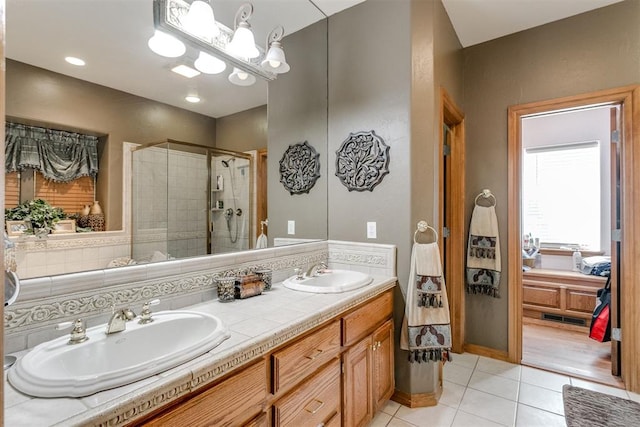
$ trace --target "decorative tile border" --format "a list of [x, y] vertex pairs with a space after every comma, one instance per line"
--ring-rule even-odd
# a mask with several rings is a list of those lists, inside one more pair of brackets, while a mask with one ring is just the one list
[[120, 306], [135, 305], [156, 298], [166, 298], [197, 293], [216, 289], [214, 276], [235, 276], [242, 272], [254, 269], [268, 268], [276, 272], [327, 260], [327, 250], [322, 250], [298, 255], [277, 256], [261, 261], [250, 261], [234, 264], [233, 268], [225, 267], [205, 270], [132, 283], [92, 289], [87, 291], [61, 296], [57, 296], [20, 302], [5, 308], [5, 334], [14, 334], [25, 332], [80, 316], [89, 317], [107, 313], [113, 305]]
[[132, 243], [129, 235], [105, 236], [93, 236], [88, 234], [84, 236], [75, 236], [72, 238], [55, 238], [51, 236], [45, 239], [38, 239], [34, 237], [28, 237], [24, 240], [20, 240], [15, 241], [17, 250], [27, 252], [75, 249], [94, 248], [115, 245], [124, 245]]

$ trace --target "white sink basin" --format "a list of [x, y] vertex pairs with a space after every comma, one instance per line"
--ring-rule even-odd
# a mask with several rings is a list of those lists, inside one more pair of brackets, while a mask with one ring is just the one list
[[339, 293], [354, 290], [360, 288], [369, 284], [373, 281], [372, 277], [364, 273], [346, 270], [327, 270], [326, 272], [314, 277], [305, 277], [299, 280], [295, 275], [287, 279], [282, 284], [287, 288], [304, 292], [319, 293]]
[[29, 395], [39, 397], [81, 397], [100, 391], [120, 386], [149, 377], [192, 359], [213, 349], [229, 337], [230, 333], [220, 319], [209, 314], [187, 311], [165, 311], [152, 314], [154, 322], [141, 326], [137, 319], [126, 323], [126, 331], [106, 335], [106, 324], [87, 329], [88, 341], [70, 346], [68, 335], [36, 346], [16, 363], [8, 372], [8, 380], [17, 389]]

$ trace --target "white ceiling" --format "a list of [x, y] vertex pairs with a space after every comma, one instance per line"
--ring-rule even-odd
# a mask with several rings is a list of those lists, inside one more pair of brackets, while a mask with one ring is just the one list
[[[160, 57], [148, 49], [147, 42], [153, 33], [152, 0], [6, 0], [6, 56], [15, 60], [214, 117], [219, 117], [265, 104], [267, 97], [267, 82], [260, 80], [252, 87], [233, 86], [227, 79], [228, 71], [216, 76], [201, 75], [192, 79], [186, 79], [168, 70], [181, 60]], [[442, 0], [461, 42], [465, 47], [610, 4], [621, 0]], [[267, 33], [277, 25], [282, 25], [289, 34], [365, 0], [252, 0], [254, 12], [251, 22], [257, 43], [263, 46]], [[234, 12], [247, 0], [213, 0], [216, 19], [228, 27], [233, 27]], [[64, 56], [77, 56], [87, 61], [86, 67], [75, 67], [64, 62]], [[183, 99], [189, 92], [197, 92], [203, 101], [197, 104], [190, 104]], [[192, 62], [198, 53], [187, 51], [187, 63]]]
[[446, 10], [455, 29], [462, 46], [466, 47], [538, 26], [622, 1], [623, 0], [442, 0]]

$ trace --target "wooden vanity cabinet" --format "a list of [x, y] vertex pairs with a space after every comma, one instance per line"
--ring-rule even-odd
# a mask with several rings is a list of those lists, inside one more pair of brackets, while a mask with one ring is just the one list
[[266, 368], [265, 360], [261, 361], [240, 371], [217, 385], [198, 394], [179, 405], [164, 411], [142, 425], [147, 426], [169, 427], [196, 426], [232, 426], [248, 424], [258, 426], [267, 426], [259, 421], [267, 395]]
[[390, 293], [385, 293], [369, 304], [349, 314], [343, 318], [343, 339], [348, 343], [364, 334], [370, 333], [348, 348], [343, 355], [343, 425], [348, 427], [365, 426], [370, 422], [377, 411], [392, 396], [394, 389], [393, 331], [392, 310], [392, 297]]
[[298, 337], [288, 341], [261, 358], [259, 362], [238, 371], [218, 384], [181, 402], [173, 404], [140, 426], [221, 426], [288, 427], [319, 426], [330, 427], [367, 425], [377, 411], [394, 392], [393, 341], [393, 290], [388, 291]]
[[341, 414], [340, 383], [340, 360], [336, 358], [324, 368], [303, 382], [291, 393], [277, 401], [273, 404], [274, 426], [291, 427], [326, 425], [340, 419]]

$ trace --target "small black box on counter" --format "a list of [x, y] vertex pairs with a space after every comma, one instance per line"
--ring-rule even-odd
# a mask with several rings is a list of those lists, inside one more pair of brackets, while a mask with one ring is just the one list
[[264, 283], [257, 274], [245, 274], [238, 277], [235, 284], [234, 295], [236, 299], [243, 299], [258, 295], [262, 293], [264, 289]]

